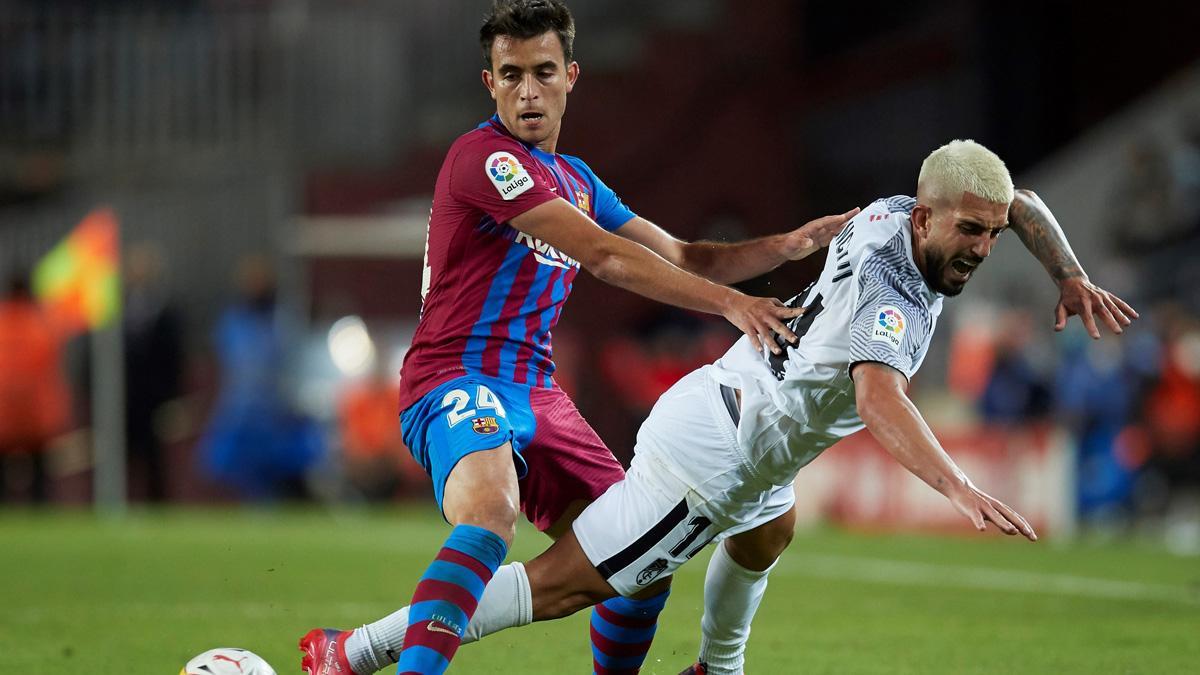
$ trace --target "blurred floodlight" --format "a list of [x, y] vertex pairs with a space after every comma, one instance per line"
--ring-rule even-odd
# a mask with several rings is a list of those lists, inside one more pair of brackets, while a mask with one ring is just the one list
[[360, 317], [351, 315], [337, 320], [330, 329], [328, 336], [328, 346], [331, 358], [335, 365], [344, 375], [352, 377], [365, 374], [374, 364], [375, 356], [375, 348], [364, 322]]

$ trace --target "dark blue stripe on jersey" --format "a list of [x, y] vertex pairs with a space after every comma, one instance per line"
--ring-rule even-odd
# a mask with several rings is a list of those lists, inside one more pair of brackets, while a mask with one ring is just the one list
[[486, 337], [491, 335], [491, 324], [497, 320], [510, 293], [523, 257], [528, 251], [528, 247], [512, 241], [491, 285], [479, 316], [471, 331], [472, 337], [468, 339], [462, 358], [463, 365], [469, 371], [482, 372], [482, 356], [487, 343]]
[[852, 235], [854, 224], [852, 221], [837, 237], [835, 241], [839, 249], [843, 248], [846, 243]]
[[533, 336], [527, 335], [527, 315], [533, 312], [550, 279], [555, 267], [538, 263], [534, 279], [519, 309], [519, 314], [509, 321], [508, 330], [508, 340], [502, 345], [500, 353], [500, 367], [498, 377], [511, 382], [514, 378], [517, 362], [517, 354], [522, 344], [528, 341], [533, 342]]
[[[540, 319], [540, 326], [534, 342], [543, 348], [530, 357], [530, 366], [526, 379], [526, 383], [535, 386], [540, 385], [547, 388], [551, 387], [551, 375], [554, 369], [554, 365], [550, 358], [550, 344], [549, 340], [550, 326], [558, 309], [559, 304], [566, 295], [567, 290], [565, 281], [569, 271], [560, 269], [554, 279], [551, 291], [552, 305], [542, 312]], [[539, 376], [542, 380], [541, 384], [534, 380]]]
[[835, 283], [847, 278], [853, 275], [853, 271], [848, 269], [845, 271], [840, 273], [831, 279], [831, 283]]
[[583, 186], [579, 183], [569, 171], [555, 166], [556, 171], [562, 178], [567, 187], [569, 195], [562, 195], [578, 208], [579, 205], [577, 199], [577, 193], [584, 192]]
[[806, 309], [804, 314], [791, 320], [787, 326], [797, 337], [797, 343], [789, 343], [777, 334], [772, 337], [783, 350], [779, 355], [767, 351], [768, 364], [776, 378], [782, 381], [784, 377], [785, 366], [788, 358], [788, 350], [793, 349], [808, 332], [818, 315], [824, 310], [822, 294], [818, 292], [814, 297], [806, 301], [805, 305]]
[[688, 514], [688, 503], [684, 499], [648, 531], [623, 550], [596, 566], [605, 580], [634, 562], [670, 533]]

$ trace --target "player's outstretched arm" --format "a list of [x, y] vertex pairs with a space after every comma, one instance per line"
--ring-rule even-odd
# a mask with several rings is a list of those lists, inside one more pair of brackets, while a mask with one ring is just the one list
[[553, 199], [529, 210], [509, 221], [513, 227], [551, 245], [579, 262], [586, 269], [602, 281], [668, 304], [723, 316], [746, 334], [759, 350], [765, 344], [775, 353], [782, 353], [772, 336], [777, 334], [792, 343], [797, 338], [784, 322], [802, 313], [802, 308], [790, 309], [777, 299], [752, 297], [684, 271], [640, 244], [605, 231], [565, 200]]
[[856, 207], [849, 212], [817, 218], [792, 231], [738, 242], [728, 243], [706, 241], [688, 242], [677, 239], [655, 224], [641, 217], [636, 217], [617, 230], [620, 235], [645, 246], [680, 268], [722, 284], [735, 283], [761, 275], [790, 260], [799, 260], [828, 245], [860, 210]]
[[1044, 202], [1032, 190], [1018, 189], [1009, 211], [1009, 225], [1018, 235], [1024, 245], [1042, 264], [1060, 289], [1060, 299], [1055, 309], [1055, 331], [1065, 328], [1069, 316], [1079, 315], [1092, 338], [1099, 339], [1100, 333], [1095, 320], [1097, 316], [1117, 335], [1137, 317], [1138, 313], [1122, 299], [1091, 283], [1068, 243], [1065, 234]]
[[977, 530], [984, 531], [988, 520], [1000, 530], [1010, 535], [1021, 534], [1033, 542], [1038, 537], [1028, 522], [1013, 509], [975, 487], [944, 450], [913, 403], [906, 395], [907, 380], [901, 372], [882, 363], [861, 362], [853, 365], [852, 376], [856, 391], [856, 401], [859, 414], [869, 430], [891, 455], [908, 470], [948, 498], [958, 511], [971, 520]]

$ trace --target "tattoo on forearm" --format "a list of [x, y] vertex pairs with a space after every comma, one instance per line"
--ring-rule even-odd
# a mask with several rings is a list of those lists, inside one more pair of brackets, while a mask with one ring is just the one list
[[1069, 278], [1085, 276], [1083, 270], [1071, 249], [1061, 228], [1045, 205], [1035, 196], [1018, 194], [1010, 208], [1009, 216], [1010, 226], [1018, 235], [1024, 245], [1042, 264], [1057, 283]]

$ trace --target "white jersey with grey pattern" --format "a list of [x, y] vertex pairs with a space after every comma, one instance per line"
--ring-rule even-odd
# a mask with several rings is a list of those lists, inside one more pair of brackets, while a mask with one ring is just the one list
[[745, 336], [708, 370], [716, 381], [742, 390], [742, 410], [737, 439], [749, 480], [762, 486], [790, 484], [798, 470], [840, 439], [864, 428], [857, 411], [850, 367], [864, 360], [885, 363], [911, 378], [925, 358], [942, 304], [942, 296], [929, 288], [913, 260], [910, 215], [916, 201], [910, 197], [898, 196], [877, 200], [860, 212], [831, 244], [822, 274], [809, 288], [789, 301], [790, 306], [807, 306], [809, 311], [789, 324], [801, 339], [779, 356], [755, 350]]

